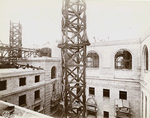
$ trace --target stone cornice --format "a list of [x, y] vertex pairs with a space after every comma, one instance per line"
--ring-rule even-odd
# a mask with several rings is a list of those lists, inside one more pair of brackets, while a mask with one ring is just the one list
[[103, 41], [94, 43], [90, 43], [92, 44], [88, 47], [92, 47], [105, 46], [109, 46], [122, 45], [135, 44], [140, 44], [140, 39], [128, 39], [126, 40], [121, 40], [107, 41]]
[[40, 74], [44, 73], [44, 70], [40, 70], [26, 69], [1, 69], [0, 74], [0, 78], [5, 78], [19, 76], [34, 75], [32, 74], [36, 75], [34, 74]]

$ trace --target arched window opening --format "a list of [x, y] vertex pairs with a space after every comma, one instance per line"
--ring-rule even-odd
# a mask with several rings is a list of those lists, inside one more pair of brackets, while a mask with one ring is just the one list
[[115, 69], [132, 69], [132, 54], [131, 56], [130, 52], [124, 50], [120, 50], [120, 51], [116, 53], [115, 58]]
[[54, 65], [51, 70], [51, 79], [57, 78], [56, 77], [56, 67]]
[[99, 66], [99, 57], [97, 53], [91, 53], [93, 52], [89, 53], [88, 52], [87, 59], [86, 61], [88, 62], [86, 63], [87, 65], [85, 66], [93, 68], [98, 68]]
[[147, 70], [148, 70], [148, 50], [147, 46], [145, 46], [144, 53], [144, 69]]

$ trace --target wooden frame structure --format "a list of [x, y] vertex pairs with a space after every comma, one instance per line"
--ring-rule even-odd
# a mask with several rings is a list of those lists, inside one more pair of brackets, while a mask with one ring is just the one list
[[3, 44], [0, 40], [0, 68], [8, 68], [16, 66], [17, 60], [20, 58], [28, 58], [34, 56], [32, 57], [39, 56], [40, 56], [42, 52], [43, 52], [45, 56], [51, 56], [51, 50], [50, 50], [47, 48], [38, 49], [24, 48], [22, 46], [22, 26], [19, 21], [19, 23], [14, 23], [10, 21], [10, 30], [9, 45]]
[[0, 68], [9, 68], [11, 63], [11, 65], [12, 65], [16, 64], [18, 59], [20, 58], [24, 59], [22, 58], [28, 58], [32, 56], [34, 57], [35, 56], [39, 56], [40, 54], [37, 49], [26, 48], [20, 47], [21, 48], [15, 47], [10, 47], [9, 45], [3, 44], [0, 40]]
[[20, 58], [22, 54], [21, 55], [22, 41], [22, 26], [19, 21], [19, 23], [14, 23], [10, 21], [10, 30], [9, 45], [10, 48], [9, 53], [9, 59], [10, 63], [16, 63], [17, 62], [17, 58]]
[[77, 117], [77, 118], [81, 117], [85, 118], [86, 106], [86, 99], [85, 90], [86, 86], [85, 75], [86, 62], [85, 64], [86, 58], [86, 46], [90, 44], [87, 38], [86, 31], [86, 17], [85, 12], [86, 8], [86, 4], [84, 0], [63, 0], [62, 11], [62, 40], [61, 44], [58, 44], [58, 47], [61, 48], [62, 60], [62, 79], [63, 91], [64, 111], [63, 115], [65, 118], [70, 117]]

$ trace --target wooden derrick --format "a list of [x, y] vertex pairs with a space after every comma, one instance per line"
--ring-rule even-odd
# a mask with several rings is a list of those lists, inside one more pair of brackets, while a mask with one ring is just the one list
[[85, 117], [86, 107], [85, 102], [86, 104], [85, 86], [86, 88], [85, 76], [85, 72], [86, 62], [85, 64], [86, 58], [86, 46], [90, 44], [87, 38], [86, 31], [86, 14], [85, 16], [86, 5], [84, 0], [65, 0], [63, 1], [62, 10], [62, 40], [61, 44], [58, 45], [59, 48], [61, 48], [62, 60], [62, 79], [63, 89], [64, 113], [64, 117]]

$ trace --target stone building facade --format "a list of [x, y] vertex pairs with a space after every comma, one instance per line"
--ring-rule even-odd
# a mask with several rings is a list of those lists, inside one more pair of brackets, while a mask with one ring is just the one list
[[[35, 58], [22, 60], [19, 62], [17, 63], [26, 64], [33, 65], [37, 67], [40, 67], [44, 69], [45, 86], [45, 103], [44, 103], [45, 105], [44, 114], [50, 115], [54, 114], [57, 110], [58, 105], [61, 92], [61, 80], [60, 82], [61, 78], [61, 75], [60, 60], [56, 58], [45, 57], [41, 57], [39, 58]], [[52, 100], [56, 100], [57, 104], [53, 105], [52, 104]], [[55, 109], [56, 110], [52, 111], [54, 109], [50, 107], [55, 107]]]
[[[99, 118], [113, 118], [117, 117], [118, 113], [117, 108], [122, 105], [123, 106], [118, 108], [126, 107], [127, 113], [129, 118], [150, 118], [150, 79], [149, 81], [150, 74], [149, 70], [150, 62], [149, 64], [150, 38], [150, 31], [149, 31], [139, 39], [126, 40], [110, 41], [104, 41], [93, 43], [87, 47], [87, 55], [86, 82], [87, 113], [97, 116]], [[27, 64], [43, 68], [43, 70], [23, 69], [1, 69], [0, 74], [0, 85], [6, 85], [8, 86], [0, 86], [0, 99], [29, 109], [38, 111], [48, 115], [54, 114], [57, 110], [60, 97], [61, 93], [61, 68], [60, 59], [56, 58], [41, 57], [39, 58], [31, 58], [18, 61], [18, 63], [26, 65]], [[18, 99], [23, 99], [26, 93], [26, 104], [20, 103]], [[24, 78], [25, 78], [26, 82], [24, 86]], [[39, 92], [40, 97], [37, 96]], [[41, 98], [36, 100], [35, 98]], [[38, 83], [38, 78], [40, 78]]]
[[24, 69], [1, 69], [0, 74], [0, 84], [1, 88], [0, 93], [0, 99], [7, 102], [30, 109], [36, 111], [43, 113], [44, 107], [44, 98], [45, 100], [44, 91], [45, 91], [44, 84], [45, 84], [44, 79], [44, 71], [42, 70]]
[[87, 99], [91, 98], [95, 100], [96, 107], [97, 107], [95, 111], [97, 113], [97, 117], [100, 118], [114, 118], [116, 117], [118, 112], [116, 110], [116, 101], [124, 101], [128, 107], [130, 111], [128, 115], [129, 117], [134, 118], [140, 118], [140, 94], [141, 96], [140, 87], [140, 82], [141, 68], [140, 70], [141, 64], [141, 46], [140, 39], [132, 39], [134, 40], [130, 40], [108, 41], [102, 41], [98, 43], [92, 43], [87, 49], [87, 62], [86, 77], [87, 75], [86, 82], [87, 82], [86, 86], [86, 93]]
[[141, 56], [141, 74], [140, 78], [141, 90], [141, 107], [140, 105], [141, 109], [141, 118], [149, 118], [150, 116], [150, 60], [149, 62], [150, 58], [149, 59], [150, 55], [149, 57], [150, 47], [150, 30], [148, 30], [141, 38], [141, 52], [140, 50]]
[[[23, 59], [18, 61], [19, 64], [25, 65], [29, 64], [31, 66], [43, 68], [43, 70], [29, 69], [1, 69], [0, 74], [0, 84], [6, 84], [6, 87], [1, 87], [0, 94], [0, 99], [4, 101], [18, 105], [36, 111], [43, 113], [47, 115], [51, 115], [58, 111], [57, 110], [60, 98], [61, 91], [60, 80], [61, 79], [60, 74], [61, 76], [60, 67], [60, 62], [61, 61], [56, 58], [45, 57], [42, 57], [38, 58], [33, 58]], [[57, 104], [51, 104], [54, 100]], [[57, 108], [52, 111], [51, 107]]]

